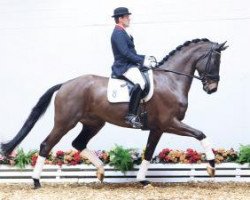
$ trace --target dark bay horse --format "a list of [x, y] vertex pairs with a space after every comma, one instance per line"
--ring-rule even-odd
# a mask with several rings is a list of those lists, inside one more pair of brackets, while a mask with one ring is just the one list
[[[145, 159], [138, 173], [137, 179], [144, 185], [148, 184], [145, 177], [149, 162], [152, 158], [155, 148], [164, 132], [196, 138], [204, 147], [208, 162], [208, 171], [209, 175], [213, 176], [215, 172], [214, 163], [214, 157], [211, 146], [207, 140], [206, 135], [202, 132], [182, 123], [188, 106], [188, 95], [196, 69], [199, 74], [198, 79], [202, 80], [203, 89], [206, 93], [211, 94], [217, 90], [219, 79], [219, 72], [221, 52], [227, 48], [224, 43], [221, 44], [212, 42], [207, 39], [196, 39], [184, 43], [171, 52], [160, 62], [158, 68], [154, 68], [154, 93], [152, 99], [146, 103], [148, 115], [148, 126], [150, 131], [145, 152]], [[41, 143], [39, 155], [41, 157], [46, 158], [52, 149], [68, 131], [75, 127], [78, 122], [82, 123], [82, 130], [72, 144], [78, 151], [83, 151], [91, 138], [95, 136], [107, 122], [123, 127], [128, 127], [124, 119], [128, 109], [128, 103], [119, 103], [117, 104], [109, 103], [107, 99], [107, 92], [108, 78], [94, 75], [85, 75], [64, 83], [53, 86], [41, 97], [23, 126], [15, 137], [7, 143], [1, 143], [0, 150], [2, 154], [8, 156], [14, 149], [28, 134], [38, 120], [45, 112], [49, 104], [54, 93], [58, 90], [54, 103], [55, 108], [54, 125], [52, 130], [45, 140]], [[35, 183], [35, 187], [40, 187], [39, 180], [43, 159], [41, 163], [36, 165], [35, 170], [38, 175], [33, 177]], [[85, 151], [87, 157], [92, 158], [92, 163], [98, 163], [98, 160], [89, 151]], [[104, 173], [103, 169], [98, 171], [97, 175], [100, 180], [103, 180]], [[100, 163], [99, 168], [103, 168]]]

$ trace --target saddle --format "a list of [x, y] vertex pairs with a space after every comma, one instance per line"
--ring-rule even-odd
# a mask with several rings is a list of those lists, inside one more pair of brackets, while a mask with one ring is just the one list
[[[117, 76], [111, 76], [109, 79], [107, 91], [107, 97], [109, 102], [112, 103], [116, 103], [129, 102], [130, 100], [130, 93], [133, 87], [134, 83], [133, 83], [125, 77], [123, 76], [115, 77]], [[152, 98], [153, 94], [153, 90], [154, 86], [153, 85], [153, 73], [151, 69], [147, 70], [149, 69], [141, 71], [142, 75], [145, 81], [145, 87], [143, 91], [141, 102], [146, 102], [148, 101]]]

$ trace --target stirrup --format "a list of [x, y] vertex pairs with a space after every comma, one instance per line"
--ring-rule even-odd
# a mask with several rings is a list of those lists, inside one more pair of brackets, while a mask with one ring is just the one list
[[140, 127], [141, 129], [143, 125], [142, 125], [138, 116], [131, 114], [130, 114], [126, 116], [125, 119], [126, 121], [125, 122], [130, 125], [134, 128], [140, 129]]

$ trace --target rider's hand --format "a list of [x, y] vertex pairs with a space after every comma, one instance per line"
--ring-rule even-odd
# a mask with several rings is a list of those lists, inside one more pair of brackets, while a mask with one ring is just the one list
[[149, 59], [152, 61], [150, 63], [152, 68], [156, 67], [157, 65], [157, 61], [155, 57], [153, 56], [149, 56]]
[[150, 68], [152, 68], [156, 66], [157, 64], [157, 62], [154, 56], [145, 56], [143, 66]]

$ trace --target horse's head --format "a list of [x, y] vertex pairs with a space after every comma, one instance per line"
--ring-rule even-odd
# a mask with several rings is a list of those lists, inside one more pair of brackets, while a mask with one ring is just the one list
[[228, 46], [225, 46], [225, 42], [220, 44], [216, 43], [213, 43], [210, 49], [206, 53], [201, 55], [198, 59], [196, 63], [196, 68], [200, 75], [202, 79], [203, 86], [203, 90], [209, 94], [211, 94], [217, 91], [218, 83], [220, 79], [219, 73], [220, 67], [220, 63], [221, 51], [225, 50]]

